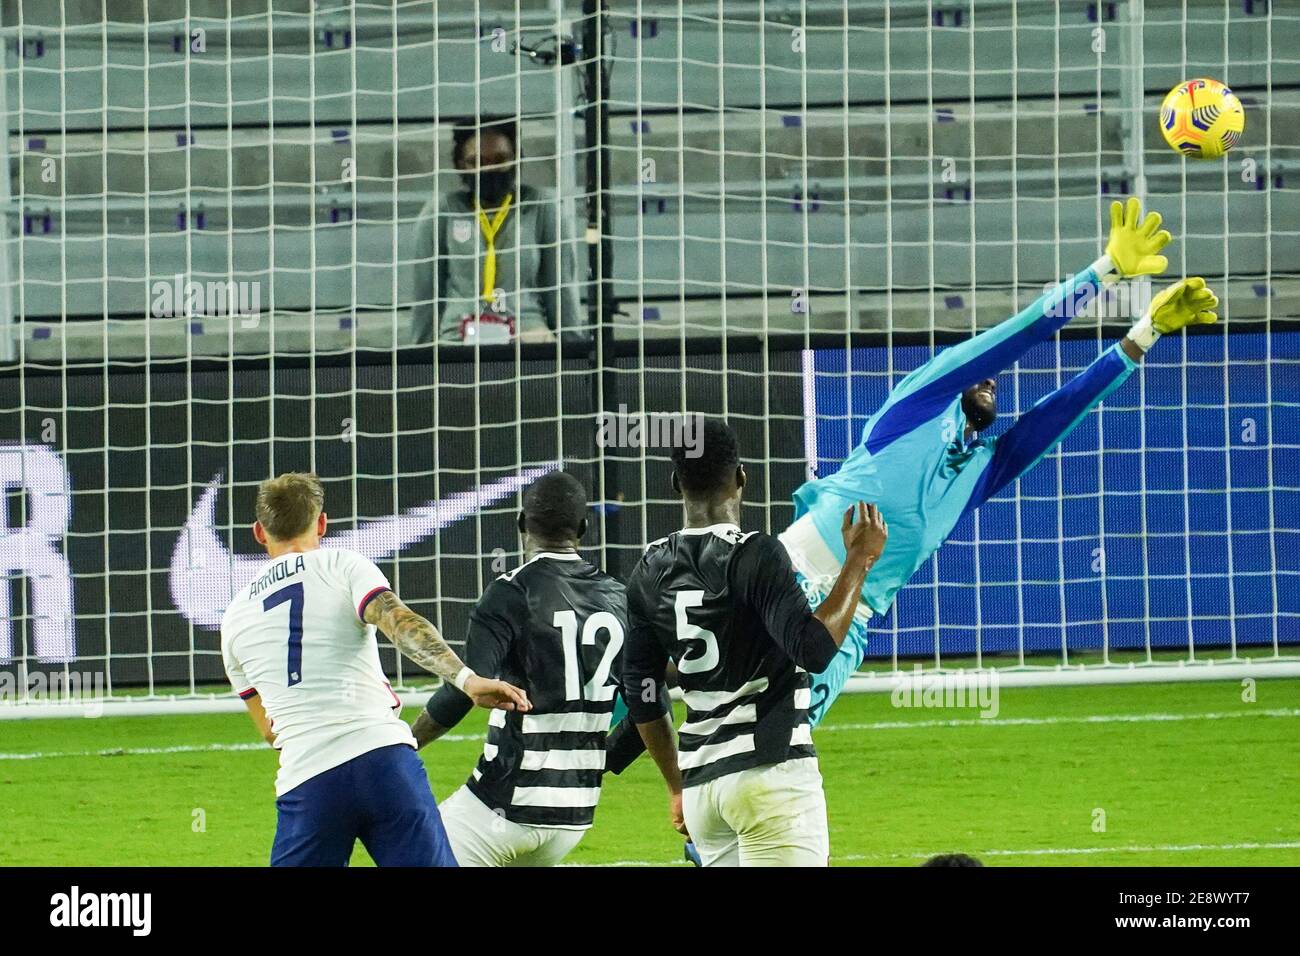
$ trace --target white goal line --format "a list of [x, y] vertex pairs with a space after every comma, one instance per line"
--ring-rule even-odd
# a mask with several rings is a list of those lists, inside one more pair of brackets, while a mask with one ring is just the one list
[[[887, 693], [923, 690], [937, 682], [954, 681], [966, 686], [986, 682], [999, 688], [1134, 684], [1196, 681], [1300, 678], [1300, 659], [1269, 658], [1259, 661], [1158, 663], [1077, 667], [934, 669], [853, 674], [842, 693]], [[37, 699], [0, 702], [0, 720], [134, 716], [180, 716], [244, 712], [245, 703], [233, 695], [193, 696], [105, 697], [59, 701]], [[404, 707], [422, 707], [435, 687], [401, 689], [395, 692]], [[994, 719], [976, 719], [975, 724], [1008, 723]], [[860, 724], [853, 727], [884, 729], [885, 724]], [[1067, 718], [1043, 718], [1044, 722], [1066, 722]], [[1152, 715], [1150, 719], [1176, 719], [1167, 715]], [[836, 725], [821, 725], [820, 730], [837, 730]], [[1123, 719], [1147, 719], [1145, 714]], [[673, 689], [674, 699], [680, 699], [680, 691]], [[963, 721], [944, 721], [936, 723], [953, 724]]]
[[[1239, 711], [1176, 713], [1100, 714], [1073, 716], [1048, 717], [890, 721], [819, 725], [814, 732], [908, 730], [978, 726], [1004, 727], [1047, 726], [1066, 724], [1159, 723], [1207, 720], [1266, 718], [1300, 718], [1300, 708], [1270, 708]], [[139, 756], [167, 756], [179, 754], [260, 752], [268, 750], [268, 745], [260, 742], [247, 741], [230, 743], [182, 744], [159, 747], [132, 747], [69, 751], [52, 751], [0, 752], [0, 761], [21, 761], [64, 758]], [[449, 734], [439, 738], [440, 743], [481, 742], [483, 734]]]

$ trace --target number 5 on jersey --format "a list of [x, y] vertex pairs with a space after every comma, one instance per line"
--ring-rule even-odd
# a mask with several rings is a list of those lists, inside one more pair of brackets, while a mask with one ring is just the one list
[[699, 653], [691, 658], [684, 650], [682, 657], [677, 663], [677, 672], [686, 674], [707, 672], [717, 666], [720, 658], [717, 637], [713, 632], [690, 622], [687, 613], [688, 609], [702, 606], [704, 602], [704, 590], [685, 590], [677, 592], [675, 600], [676, 632], [678, 640], [682, 642], [698, 641], [703, 643]]

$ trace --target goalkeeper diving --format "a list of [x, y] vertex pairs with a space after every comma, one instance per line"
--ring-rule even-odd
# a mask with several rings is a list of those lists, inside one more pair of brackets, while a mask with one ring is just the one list
[[1032, 346], [1047, 341], [1109, 283], [1164, 273], [1169, 262], [1160, 252], [1172, 239], [1156, 212], [1143, 217], [1140, 202], [1131, 197], [1126, 204], [1112, 203], [1110, 235], [1102, 256], [1081, 272], [1045, 293], [1020, 313], [970, 339], [946, 349], [904, 378], [865, 424], [860, 441], [836, 473], [808, 481], [794, 492], [796, 521], [779, 536], [814, 607], [829, 593], [845, 557], [841, 526], [845, 511], [859, 501], [875, 502], [890, 530], [887, 545], [865, 579], [855, 620], [831, 666], [813, 678], [809, 718], [815, 726], [863, 660], [869, 637], [867, 623], [873, 613], [885, 615], [897, 593], [945, 540], [960, 520], [1032, 467], [1068, 435], [1084, 416], [1124, 383], [1160, 335], [1216, 320], [1217, 298], [1200, 277], [1186, 278], [1161, 291], [1129, 332], [1070, 381], [1042, 399], [997, 437], [981, 437], [997, 418], [997, 374], [1020, 359]]

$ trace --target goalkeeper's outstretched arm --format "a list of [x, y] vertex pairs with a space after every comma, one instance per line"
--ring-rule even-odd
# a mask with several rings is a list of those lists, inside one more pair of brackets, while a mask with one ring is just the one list
[[994, 457], [975, 487], [966, 510], [974, 509], [1024, 473], [1068, 435], [1087, 414], [1125, 381], [1160, 334], [1179, 330], [1189, 325], [1216, 321], [1217, 299], [1202, 278], [1194, 277], [1180, 281], [1157, 295], [1146, 312], [1125, 338], [1101, 355], [1085, 370], [1023, 414], [1007, 432], [995, 439]]
[[1087, 268], [1044, 294], [1016, 315], [970, 339], [945, 349], [898, 384], [863, 439], [868, 451], [874, 454], [917, 426], [940, 415], [956, 395], [973, 384], [996, 375], [1016, 361], [1035, 345], [1048, 340], [1096, 297], [1104, 280], [1158, 274], [1167, 267], [1167, 259], [1158, 253], [1171, 241], [1170, 233], [1160, 228], [1162, 221], [1157, 212], [1142, 216], [1140, 201], [1131, 197], [1125, 206], [1115, 201], [1111, 208], [1111, 228], [1104, 254]]

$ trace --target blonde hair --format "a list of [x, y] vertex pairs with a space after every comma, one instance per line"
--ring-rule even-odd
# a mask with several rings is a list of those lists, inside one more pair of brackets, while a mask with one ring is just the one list
[[270, 537], [282, 541], [292, 540], [310, 529], [323, 509], [325, 490], [316, 474], [291, 472], [263, 481], [259, 487], [255, 507], [256, 518]]

